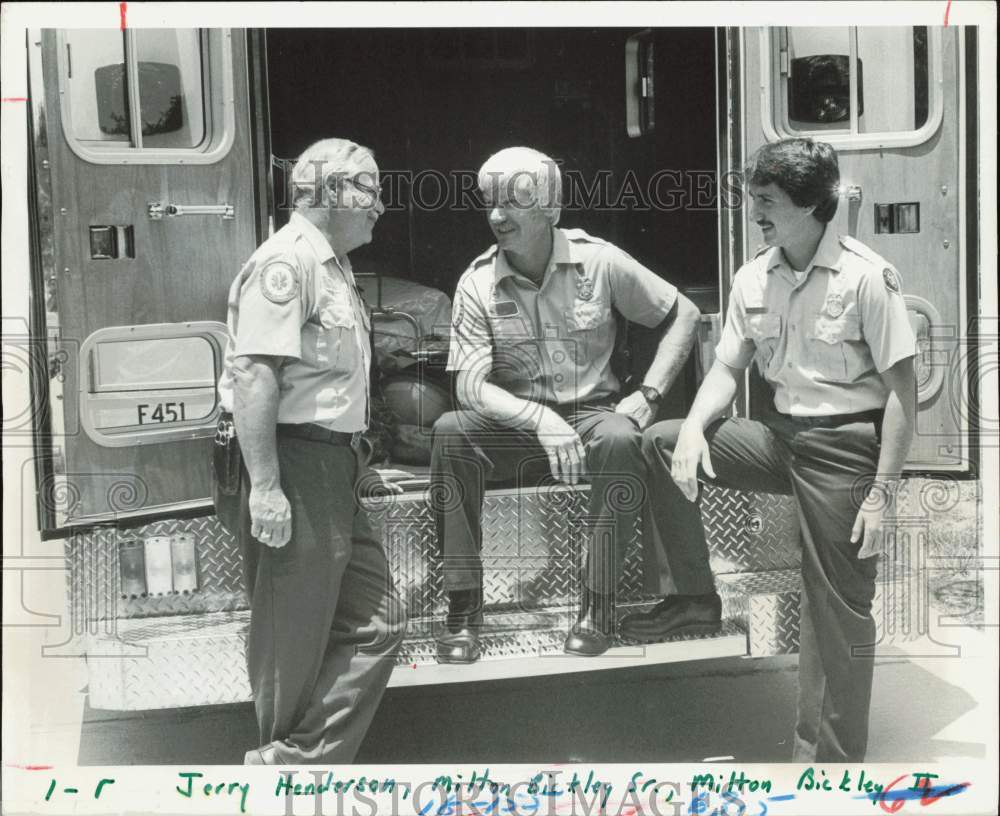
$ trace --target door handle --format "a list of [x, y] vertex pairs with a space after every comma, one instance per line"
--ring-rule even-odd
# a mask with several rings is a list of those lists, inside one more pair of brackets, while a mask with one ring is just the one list
[[235, 206], [228, 204], [206, 205], [179, 205], [167, 203], [153, 202], [148, 204], [147, 209], [148, 217], [153, 220], [162, 220], [164, 216], [172, 217], [206, 215], [214, 215], [219, 216], [224, 220], [231, 220], [235, 218]]
[[857, 237], [860, 208], [863, 197], [862, 188], [858, 185], [850, 185], [842, 184], [839, 189], [840, 197], [847, 199], [848, 205], [848, 234], [852, 237]]

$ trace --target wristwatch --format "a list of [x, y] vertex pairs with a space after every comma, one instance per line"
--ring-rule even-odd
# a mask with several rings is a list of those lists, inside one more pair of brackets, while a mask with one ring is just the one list
[[646, 385], [640, 385], [637, 390], [639, 391], [650, 405], [654, 405], [658, 404], [662, 396], [656, 388]]

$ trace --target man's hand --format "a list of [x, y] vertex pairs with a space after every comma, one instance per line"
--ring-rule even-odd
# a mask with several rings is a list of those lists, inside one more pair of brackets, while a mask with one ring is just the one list
[[249, 499], [249, 509], [252, 523], [251, 534], [262, 543], [270, 547], [279, 548], [285, 546], [290, 539], [291, 533], [291, 512], [290, 505], [281, 488], [261, 489], [251, 487]]
[[548, 456], [551, 473], [556, 480], [572, 485], [576, 485], [585, 471], [586, 452], [583, 443], [576, 431], [557, 414], [549, 408], [544, 408], [542, 417], [537, 430], [537, 439]]
[[654, 409], [640, 391], [635, 391], [619, 402], [615, 408], [615, 412], [630, 417], [636, 424], [640, 431], [645, 429], [653, 419]]
[[875, 482], [861, 506], [852, 529], [851, 544], [863, 540], [857, 556], [860, 560], [880, 555], [884, 550], [886, 538], [895, 531], [896, 502], [895, 485]]
[[710, 478], [716, 478], [710, 459], [708, 443], [701, 428], [694, 424], [686, 423], [682, 425], [672, 459], [671, 477], [688, 500], [694, 502], [698, 495], [697, 473], [699, 464]]

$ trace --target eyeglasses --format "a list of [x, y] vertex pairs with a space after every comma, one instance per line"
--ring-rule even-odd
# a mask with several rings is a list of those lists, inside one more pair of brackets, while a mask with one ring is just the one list
[[381, 189], [358, 181], [358, 176], [344, 179], [350, 183], [359, 191], [370, 197], [373, 202], [380, 200], [382, 193]]

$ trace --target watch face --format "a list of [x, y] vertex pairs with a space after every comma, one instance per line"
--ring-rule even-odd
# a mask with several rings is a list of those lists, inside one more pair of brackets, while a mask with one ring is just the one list
[[648, 386], [640, 386], [640, 391], [646, 399], [648, 401], [652, 403], [658, 402], [660, 398], [660, 394], [655, 388]]

